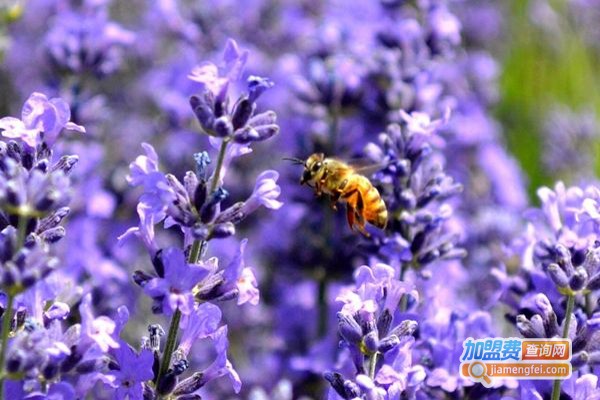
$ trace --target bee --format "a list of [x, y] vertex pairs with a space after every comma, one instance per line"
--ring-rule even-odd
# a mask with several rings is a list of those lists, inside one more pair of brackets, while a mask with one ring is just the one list
[[330, 196], [331, 207], [337, 211], [337, 202], [346, 203], [346, 215], [351, 231], [356, 227], [361, 233], [368, 237], [369, 235], [365, 228], [366, 221], [380, 229], [386, 229], [388, 214], [386, 206], [380, 194], [367, 177], [359, 173], [359, 169], [353, 167], [349, 164], [334, 158], [325, 157], [323, 153], [314, 153], [304, 161], [299, 159], [288, 159], [304, 166], [304, 170], [300, 182], [314, 188], [316, 196], [320, 196], [324, 193]]

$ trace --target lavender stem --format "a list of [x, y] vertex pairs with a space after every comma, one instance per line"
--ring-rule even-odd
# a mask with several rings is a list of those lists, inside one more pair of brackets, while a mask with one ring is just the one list
[[[567, 296], [567, 304], [565, 316], [563, 324], [563, 333], [562, 337], [567, 338], [568, 336], [570, 323], [574, 307], [575, 297], [572, 293]], [[560, 396], [561, 381], [560, 379], [556, 379], [553, 384], [553, 387], [551, 399], [554, 400], [559, 400]]]

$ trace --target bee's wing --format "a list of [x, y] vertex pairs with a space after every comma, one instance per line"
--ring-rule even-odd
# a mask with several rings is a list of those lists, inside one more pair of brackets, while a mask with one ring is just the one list
[[365, 176], [370, 176], [377, 172], [386, 166], [382, 163], [374, 163], [373, 161], [365, 159], [354, 159], [347, 162], [347, 163], [355, 172]]

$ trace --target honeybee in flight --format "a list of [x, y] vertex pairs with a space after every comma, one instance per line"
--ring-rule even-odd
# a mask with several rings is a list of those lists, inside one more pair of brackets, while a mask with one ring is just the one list
[[385, 229], [387, 222], [388, 214], [386, 206], [379, 193], [367, 177], [360, 174], [357, 169], [349, 164], [334, 158], [325, 157], [323, 153], [314, 153], [305, 160], [292, 158], [287, 160], [303, 165], [304, 169], [300, 183], [309, 185], [315, 189], [315, 195], [320, 196], [324, 193], [330, 196], [332, 209], [337, 210], [337, 202], [346, 203], [347, 221], [352, 231], [355, 227], [366, 236], [370, 235], [365, 229], [366, 221], [380, 229]]

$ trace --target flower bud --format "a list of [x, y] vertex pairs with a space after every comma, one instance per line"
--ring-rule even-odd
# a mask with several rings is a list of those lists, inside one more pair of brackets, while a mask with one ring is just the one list
[[379, 345], [379, 341], [378, 334], [375, 330], [370, 332], [364, 337], [363, 343], [364, 342], [365, 347], [370, 354], [375, 353], [378, 349]]
[[415, 332], [418, 327], [418, 323], [413, 320], [404, 320], [390, 332], [390, 335], [395, 335], [399, 338], [402, 338], [404, 336], [411, 336]]
[[585, 351], [581, 351], [573, 355], [570, 362], [573, 368], [579, 368], [583, 366], [588, 363], [589, 359], [589, 354]]
[[273, 111], [268, 111], [261, 113], [254, 116], [248, 121], [248, 125], [256, 127], [257, 126], [272, 125], [276, 124], [277, 118], [277, 114]]
[[145, 272], [140, 270], [136, 270], [133, 274], [133, 279], [136, 284], [141, 287], [142, 287], [150, 280], [154, 278], [153, 276]]
[[238, 202], [233, 205], [220, 213], [215, 220], [215, 223], [219, 223], [230, 222], [236, 224], [242, 221], [245, 217], [245, 213], [243, 212], [244, 208], [244, 202]]
[[201, 388], [206, 384], [206, 380], [204, 378], [204, 373], [198, 372], [187, 378], [181, 381], [175, 388], [173, 394], [175, 396], [179, 396], [189, 394], [195, 392]]
[[213, 127], [215, 133], [217, 137], [226, 137], [230, 136], [233, 132], [233, 126], [228, 116], [222, 116], [215, 120]]
[[361, 341], [362, 337], [362, 330], [360, 326], [353, 316], [342, 312], [338, 312], [338, 328], [341, 336], [349, 343], [357, 343]]
[[600, 289], [600, 271], [599, 271], [590, 278], [587, 285], [587, 288], [592, 291], [595, 291]]
[[266, 90], [272, 87], [275, 84], [267, 78], [255, 76], [250, 76], [248, 79], [248, 90], [250, 95], [249, 100], [254, 103]]
[[388, 334], [393, 318], [393, 317], [389, 309], [385, 308], [381, 314], [380, 315], [377, 322], [377, 329], [380, 335], [384, 337]]
[[64, 227], [60, 226], [56, 226], [58, 227], [51, 228], [47, 230], [46, 230], [40, 234], [40, 238], [45, 242], [49, 244], [52, 244], [57, 242], [61, 239], [66, 235], [66, 231]]
[[242, 98], [235, 106], [233, 111], [232, 118], [233, 129], [236, 130], [246, 125], [254, 112], [256, 105], [247, 98]]
[[159, 249], [152, 259], [152, 263], [155, 270], [155, 271], [159, 277], [164, 278], [164, 265], [162, 259], [162, 249]]
[[565, 288], [569, 286], [569, 280], [566, 274], [562, 268], [556, 263], [553, 263], [548, 266], [547, 270], [550, 277], [555, 284], [559, 288]]
[[81, 360], [83, 358], [83, 354], [77, 350], [76, 346], [72, 346], [71, 349], [71, 354], [66, 357], [61, 364], [60, 370], [64, 373], [71, 371]]
[[200, 123], [203, 129], [209, 132], [212, 131], [215, 118], [212, 108], [202, 99], [198, 96], [192, 96], [190, 99], [190, 104], [193, 110], [196, 117]]
[[75, 369], [77, 373], [81, 374], [85, 374], [100, 371], [104, 367], [108, 365], [108, 360], [105, 356], [93, 359], [88, 359], [79, 363]]
[[539, 337], [543, 335], [543, 331], [538, 331], [533, 325], [531, 321], [527, 319], [526, 315], [520, 314], [516, 318], [516, 326], [523, 337], [528, 338], [534, 338]]
[[400, 339], [395, 335], [391, 335], [381, 340], [378, 347], [378, 351], [382, 353], [385, 353], [400, 344]]
[[44, 320], [47, 321], [64, 319], [68, 316], [70, 312], [70, 308], [68, 304], [59, 301], [55, 301], [48, 310], [44, 312]]
[[22, 350], [18, 349], [18, 350], [11, 352], [8, 357], [6, 363], [6, 370], [10, 373], [19, 373], [24, 362], [25, 355]]
[[200, 211], [201, 221], [204, 223], [210, 223], [215, 217], [217, 213], [217, 208], [222, 201], [228, 196], [228, 192], [224, 188], [218, 187], [214, 192], [209, 195], [207, 200]]
[[586, 286], [588, 279], [588, 275], [586, 270], [582, 267], [577, 267], [574, 272], [570, 279], [569, 284], [570, 288], [574, 291], [578, 291], [582, 289]]
[[415, 235], [410, 247], [411, 253], [414, 254], [418, 253], [422, 247], [425, 241], [426, 237], [426, 233], [423, 231], [419, 231]]
[[75, 155], [68, 155], [61, 157], [57, 163], [52, 167], [52, 171], [60, 170], [64, 172], [66, 174], [68, 174], [79, 160], [79, 157]]
[[42, 369], [42, 374], [46, 380], [50, 380], [54, 378], [58, 375], [59, 369], [59, 365], [55, 363], [51, 362], [44, 366], [43, 371]]
[[211, 230], [209, 236], [210, 239], [220, 239], [229, 237], [235, 234], [235, 227], [233, 223], [229, 222], [225, 222], [214, 226]]
[[336, 372], [324, 372], [324, 378], [329, 382], [331, 386], [342, 398], [347, 399], [345, 386], [344, 385], [344, 381], [342, 375]]
[[254, 127], [249, 125], [248, 125], [236, 131], [233, 138], [236, 143], [245, 144], [256, 141], [263, 141], [268, 139], [275, 135], [279, 132], [279, 126], [274, 124], [264, 125]]
[[188, 369], [189, 365], [189, 363], [187, 359], [183, 358], [173, 363], [173, 373], [177, 376], [181, 375], [183, 373]]
[[345, 382], [344, 380], [344, 388], [348, 399], [352, 399], [359, 398], [361, 394], [361, 391], [358, 385], [354, 382], [350, 380], [346, 380]]

